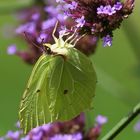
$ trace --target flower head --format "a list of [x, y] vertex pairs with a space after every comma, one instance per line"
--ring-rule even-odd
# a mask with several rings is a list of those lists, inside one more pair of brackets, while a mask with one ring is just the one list
[[64, 0], [65, 5], [68, 4], [68, 5], [72, 5], [73, 1], [77, 3], [75, 8], [68, 8], [66, 13], [70, 14], [66, 16], [68, 16], [72, 18], [77, 24], [76, 26], [79, 30], [80, 34], [89, 34], [95, 37], [99, 37], [103, 38], [104, 42], [104, 46], [108, 45], [108, 46], [112, 45], [111, 37], [110, 39], [109, 36], [113, 36], [113, 31], [118, 28], [119, 28], [123, 20], [132, 12], [134, 5], [134, 0], [127, 0], [124, 2], [120, 2], [120, 0], [76, 0], [72, 1], [68, 0]]
[[[82, 112], [80, 115], [73, 119], [69, 121], [65, 122], [61, 122], [49, 123], [32, 129], [27, 135], [23, 137], [23, 133], [21, 130], [13, 131], [8, 131], [8, 134], [7, 132], [6, 136], [1, 137], [0, 140], [8, 140], [6, 139], [15, 140], [84, 140], [97, 140], [97, 139], [100, 135], [101, 134], [102, 126], [105, 122], [106, 121], [103, 121], [104, 116], [99, 115], [98, 117], [98, 121], [101, 124], [97, 123], [97, 117], [95, 121], [96, 121], [95, 125], [92, 127], [87, 131], [85, 131], [85, 125], [86, 127], [85, 120], [85, 116]], [[102, 118], [102, 122], [101, 120]]]

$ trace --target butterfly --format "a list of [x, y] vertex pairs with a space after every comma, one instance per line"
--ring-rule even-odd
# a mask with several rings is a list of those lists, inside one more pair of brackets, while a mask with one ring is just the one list
[[45, 51], [36, 63], [33, 69], [25, 90], [20, 104], [19, 117], [20, 123], [23, 130], [25, 134], [31, 130], [31, 129], [44, 124], [52, 122], [61, 121], [67, 121], [72, 119], [84, 111], [91, 108], [92, 101], [95, 94], [96, 80], [97, 82], [96, 74], [92, 63], [90, 59], [85, 55], [76, 49], [74, 48], [74, 44], [67, 42], [72, 39], [74, 35], [70, 36], [69, 38], [64, 41], [62, 37], [56, 38], [54, 34], [57, 27], [56, 24], [52, 35], [55, 41], [56, 42], [52, 45], [45, 43], [43, 45]]

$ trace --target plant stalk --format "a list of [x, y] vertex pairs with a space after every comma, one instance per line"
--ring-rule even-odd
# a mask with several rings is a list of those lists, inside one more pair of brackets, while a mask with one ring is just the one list
[[121, 119], [121, 121], [110, 131], [102, 138], [100, 139], [103, 140], [112, 140], [124, 129], [133, 121], [133, 119], [137, 117], [138, 115], [139, 113], [140, 115], [140, 103], [138, 103], [128, 115]]

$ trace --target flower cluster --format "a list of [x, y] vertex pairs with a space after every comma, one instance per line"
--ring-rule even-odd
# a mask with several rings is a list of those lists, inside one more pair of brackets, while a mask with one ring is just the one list
[[66, 15], [67, 16], [72, 18], [76, 23], [76, 27], [79, 28], [80, 33], [83, 34], [90, 34], [90, 35], [99, 37], [103, 38], [103, 46], [111, 46], [112, 44], [113, 31], [118, 28], [120, 27], [121, 23], [124, 19], [128, 17], [129, 14], [131, 14], [134, 6], [134, 0], [125, 0], [125, 2], [120, 2], [120, 0], [73, 0], [75, 1], [69, 0], [57, 0], [57, 2], [62, 4], [64, 7], [64, 12]]
[[102, 125], [106, 123], [107, 122], [107, 118], [101, 115], [97, 116], [95, 125], [86, 132], [85, 131], [85, 118], [84, 114], [82, 114], [70, 121], [62, 123], [58, 122], [54, 123], [51, 124], [51, 123], [44, 125], [41, 126], [33, 129], [27, 134], [29, 135], [23, 136], [23, 135], [21, 131], [9, 131], [6, 135], [6, 136], [0, 138], [0, 140], [5, 140], [9, 139], [14, 140], [96, 140], [100, 135], [102, 127]]
[[118, 12], [116, 11], [120, 11], [122, 8], [122, 3], [121, 2], [117, 2], [117, 3], [113, 5], [113, 8], [111, 5], [107, 5], [105, 6], [101, 5], [101, 6], [97, 8], [97, 13], [98, 15], [105, 14], [109, 16], [113, 15], [114, 14]]
[[[68, 19], [65, 18], [67, 18], [63, 12], [62, 11], [61, 13], [62, 9], [61, 5], [56, 6], [55, 7], [56, 3], [54, 0], [54, 5], [42, 5], [41, 7], [37, 5], [35, 6], [30, 7], [30, 9], [25, 9], [21, 11], [18, 15], [18, 17], [22, 22], [22, 24], [18, 27], [17, 27], [15, 31], [18, 37], [19, 36], [27, 42], [28, 46], [28, 49], [24, 51], [16, 49], [16, 45], [10, 45], [7, 50], [7, 53], [11, 55], [14, 54], [18, 55], [20, 57], [26, 62], [30, 64], [34, 64], [38, 59], [42, 53], [42, 42], [44, 43], [48, 43], [53, 44], [54, 42], [53, 38], [52, 37], [52, 32], [54, 28], [56, 22], [58, 19], [59, 23], [60, 23], [58, 28], [57, 29], [56, 34], [57, 38], [59, 36], [60, 26], [66, 25], [64, 26], [66, 26], [70, 29], [74, 24], [72, 20]], [[87, 55], [94, 53], [96, 46], [97, 41], [97, 37], [94, 37], [93, 39], [89, 36], [88, 35], [79, 40], [81, 41], [79, 41], [75, 46], [77, 48], [81, 51]], [[70, 5], [66, 6], [69, 7], [70, 9], [74, 9], [77, 6], [75, 2], [72, 2], [73, 7]]]

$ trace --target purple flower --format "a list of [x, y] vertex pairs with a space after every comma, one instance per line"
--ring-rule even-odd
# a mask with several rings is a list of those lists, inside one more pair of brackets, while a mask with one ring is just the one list
[[41, 127], [45, 132], [49, 131], [52, 126], [52, 124], [50, 123], [46, 124], [41, 126]]
[[16, 140], [20, 139], [19, 138], [21, 133], [18, 131], [12, 132], [14, 131], [8, 131], [7, 136], [6, 134], [6, 138]]
[[115, 14], [116, 12], [115, 8], [110, 6], [111, 5], [108, 5], [104, 7], [104, 14], [111, 15]]
[[69, 11], [65, 10], [64, 13], [64, 17], [65, 15], [64, 19], [68, 19], [67, 18], [72, 16], [72, 15]]
[[38, 134], [32, 136], [32, 140], [41, 140], [42, 136], [43, 136], [43, 132], [41, 131], [39, 132], [38, 133]]
[[139, 121], [135, 124], [134, 128], [135, 132], [140, 132], [140, 121]]
[[29, 135], [26, 136], [21, 138], [20, 140], [31, 140]]
[[116, 11], [115, 7], [111, 7], [110, 5], [104, 6], [101, 5], [101, 6], [97, 8], [97, 13], [98, 15], [103, 14], [112, 15], [116, 13]]
[[31, 18], [33, 18], [31, 19], [35, 21], [38, 20], [40, 18], [40, 14], [38, 13], [34, 13], [36, 14], [33, 14]]
[[36, 134], [37, 134], [41, 131], [41, 127], [35, 127], [37, 128], [33, 128], [31, 131], [31, 133]]
[[66, 135], [58, 134], [56, 135], [49, 139], [52, 140], [82, 140], [82, 136], [81, 133], [76, 133], [78, 134], [64, 134]]
[[103, 37], [103, 45], [104, 47], [109, 46], [113, 45], [112, 44], [112, 37], [110, 35], [106, 35], [108, 36]]
[[32, 34], [33, 33], [35, 32], [36, 27], [35, 22], [31, 22], [24, 24], [20, 26], [16, 29], [16, 33], [19, 34], [24, 33], [22, 32], [27, 32]]
[[101, 6], [97, 8], [97, 14], [104, 14], [104, 6], [102, 4]]
[[10, 55], [12, 55], [16, 53], [17, 52], [17, 48], [16, 45], [10, 45], [7, 49], [7, 53]]
[[60, 6], [55, 7], [53, 6], [47, 6], [44, 8], [45, 12], [49, 13], [51, 16], [55, 16], [59, 14], [58, 13], [60, 10]]
[[56, 0], [57, 3], [63, 3], [65, 1], [63, 0]]
[[75, 26], [79, 27], [83, 27], [85, 23], [85, 17], [83, 15], [81, 18], [77, 18], [75, 21], [77, 22], [77, 25]]
[[74, 1], [73, 0], [71, 4], [68, 4], [68, 8], [70, 8], [72, 10], [76, 9], [78, 5], [78, 3]]
[[[127, 0], [124, 2], [120, 2], [120, 0], [78, 0], [74, 1], [70, 0], [63, 0], [65, 1], [64, 3], [66, 6], [65, 14], [72, 19], [74, 19], [77, 24], [76, 26], [79, 28], [78, 33], [79, 31], [81, 35], [86, 33], [86, 34], [101, 38], [104, 36], [106, 36], [103, 38], [104, 42], [104, 46], [111, 46], [112, 42], [112, 38], [109, 36], [106, 35], [110, 34], [108, 35], [113, 35], [113, 31], [118, 28], [119, 28], [123, 20], [131, 14], [133, 10], [134, 6], [134, 0]], [[76, 7], [73, 7], [74, 6], [74, 3], [72, 5], [72, 2], [77, 2], [75, 3]], [[72, 6], [72, 8], [70, 8], [71, 6]], [[84, 28], [81, 27], [85, 26], [84, 27]], [[94, 28], [94, 29], [91, 28], [95, 27]]]
[[118, 11], [122, 9], [122, 7], [123, 7], [121, 2], [117, 2], [114, 6], [115, 10], [119, 10]]
[[56, 22], [56, 18], [51, 18], [53, 19], [48, 19], [42, 23], [42, 30], [44, 30], [49, 29], [49, 28], [54, 26]]
[[108, 120], [105, 116], [99, 115], [96, 117], [96, 120], [97, 124], [101, 125], [105, 124]]
[[82, 136], [83, 137], [81, 133], [75, 133], [77, 134], [73, 134], [73, 140], [82, 140]]
[[40, 37], [37, 37], [37, 41], [38, 43], [42, 43], [42, 39], [43, 40], [45, 41], [48, 36], [46, 33], [42, 33], [38, 36]]

